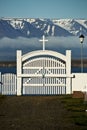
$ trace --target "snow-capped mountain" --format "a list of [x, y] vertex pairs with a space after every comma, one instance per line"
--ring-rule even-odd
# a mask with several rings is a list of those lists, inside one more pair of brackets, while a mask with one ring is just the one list
[[54, 24], [58, 25], [59, 26], [60, 26], [68, 31], [75, 36], [77, 36], [81, 34], [81, 33], [87, 36], [87, 20], [82, 20], [68, 19], [61, 19], [59, 20], [53, 20]]
[[42, 35], [49, 36], [65, 36], [63, 37], [72, 36], [77, 36], [81, 34], [81, 33], [85, 35], [86, 37], [87, 35], [87, 20], [83, 20], [69, 19], [38, 19], [40, 18], [36, 19], [26, 18], [27, 19], [19, 18], [1, 18], [0, 21], [0, 38], [7, 37], [11, 38], [24, 37], [30, 38], [31, 37], [41, 37]]

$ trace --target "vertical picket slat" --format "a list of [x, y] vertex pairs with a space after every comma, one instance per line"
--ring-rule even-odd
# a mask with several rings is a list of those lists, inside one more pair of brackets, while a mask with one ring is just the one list
[[2, 86], [1, 75], [1, 71], [0, 74], [0, 95], [2, 90]]
[[2, 74], [1, 79], [2, 77], [2, 95], [16, 95], [16, 75], [11, 73], [4, 73], [6, 74]]
[[[41, 77], [35, 76], [37, 77], [25, 77], [21, 78], [23, 79], [23, 94], [40, 94], [44, 95], [46, 94], [50, 95], [57, 94], [65, 94], [66, 92], [65, 93], [66, 82], [66, 78], [60, 76], [63, 75], [64, 74], [66, 74], [66, 68], [65, 68], [66, 66], [65, 61], [64, 63], [61, 59], [57, 59], [53, 57], [37, 57], [39, 58], [34, 58], [33, 60], [33, 58], [29, 61], [25, 62], [23, 65], [24, 69], [23, 67], [23, 74], [34, 74], [36, 75], [41, 74]], [[61, 75], [58, 77], [46, 77], [47, 73], [48, 75], [52, 74], [54, 75], [56, 74]], [[45, 77], [43, 79], [43, 73], [45, 73]]]

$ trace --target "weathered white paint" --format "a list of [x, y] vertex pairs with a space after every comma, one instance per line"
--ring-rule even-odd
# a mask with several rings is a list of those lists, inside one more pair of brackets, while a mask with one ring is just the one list
[[49, 41], [47, 39], [46, 40], [44, 35], [43, 34], [43, 39], [42, 39], [38, 41], [43, 42], [43, 52], [45, 49], [45, 42]]
[[[17, 94], [19, 96], [23, 94], [49, 94], [70, 94], [74, 92], [72, 91], [86, 91], [87, 81], [87, 73], [71, 73], [71, 52], [70, 50], [66, 51], [66, 55], [63, 55], [59, 53], [52, 51], [45, 50], [43, 51], [36, 51], [22, 55], [22, 51], [18, 49], [17, 54], [17, 74], [2, 74], [2, 76], [0, 72], [0, 82], [3, 84], [0, 84], [0, 92], [4, 95], [15, 95]], [[17, 83], [16, 81], [17, 79]]]
[[70, 94], [71, 92], [71, 79], [68, 75], [72, 74], [71, 73], [71, 51], [69, 50], [67, 51], [66, 52], [66, 58], [67, 58], [66, 62], [67, 60], [66, 65], [66, 72], [67, 76], [66, 81], [66, 91], [67, 93], [65, 94]]
[[[21, 51], [17, 51], [17, 95], [21, 95], [22, 93], [22, 92], [26, 94], [26, 93], [30, 93], [31, 89], [32, 91], [31, 93], [41, 94], [58, 94], [58, 92], [60, 92], [59, 94], [64, 94], [64, 90], [66, 94], [70, 94], [71, 92], [71, 77], [73, 77], [71, 73], [71, 51], [69, 50], [66, 51], [66, 55], [64, 55], [54, 51], [46, 50], [43, 51], [41, 50], [37, 51], [35, 51], [28, 53], [24, 55], [20, 55], [23, 53]], [[58, 90], [57, 92], [55, 91]], [[21, 71], [20, 69], [21, 67]], [[23, 84], [22, 82], [23, 80]], [[22, 89], [23, 87], [23, 91]]]
[[17, 94], [19, 97], [22, 93], [21, 94], [22, 84], [22, 80], [20, 76], [18, 75], [21, 75], [22, 71], [22, 59], [21, 58], [22, 52], [23, 51], [19, 50], [17, 52]]
[[11, 73], [4, 73], [6, 74], [2, 74], [0, 78], [1, 78], [1, 83], [2, 81], [1, 88], [1, 94], [4, 95], [16, 95], [17, 94], [17, 90], [16, 85], [17, 87], [16, 82], [16, 75]]
[[83, 91], [85, 88], [87, 84], [87, 73], [73, 73], [74, 77], [73, 79], [72, 77], [72, 92], [75, 91]]
[[1, 75], [1, 71], [0, 74], [0, 95], [2, 92], [1, 86], [2, 84]]
[[56, 57], [64, 60], [65, 62], [66, 60], [66, 56], [60, 53], [54, 51], [48, 50], [43, 51], [41, 50], [37, 50], [39, 51], [34, 51], [23, 55], [22, 58], [22, 62], [29, 58], [40, 55], [47, 55]]

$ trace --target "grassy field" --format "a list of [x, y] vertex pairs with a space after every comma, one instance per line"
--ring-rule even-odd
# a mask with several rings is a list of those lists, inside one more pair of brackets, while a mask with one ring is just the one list
[[64, 105], [66, 109], [70, 112], [70, 118], [73, 119], [74, 123], [79, 126], [83, 126], [81, 127], [85, 128], [85, 125], [87, 130], [87, 102], [84, 101], [84, 99], [74, 98], [73, 98], [69, 96], [64, 96], [66, 97], [63, 97], [61, 101]]
[[87, 106], [86, 101], [85, 103], [83, 99], [76, 99], [71, 97], [73, 96], [70, 95], [66, 96], [22, 96], [18, 97], [14, 96], [0, 96], [0, 130], [78, 130], [87, 130], [87, 112], [85, 111], [87, 108]]

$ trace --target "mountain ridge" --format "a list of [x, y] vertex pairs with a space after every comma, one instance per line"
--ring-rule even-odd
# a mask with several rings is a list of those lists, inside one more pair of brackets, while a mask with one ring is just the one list
[[78, 36], [82, 33], [83, 35], [87, 36], [87, 20], [83, 19], [49, 19], [43, 18], [45, 19], [35, 18], [0, 18], [0, 38], [7, 37], [11, 38], [24, 37], [29, 38], [33, 37], [37, 37], [39, 38], [44, 35], [47, 36], [62, 36], [66, 37], [71, 36]]

